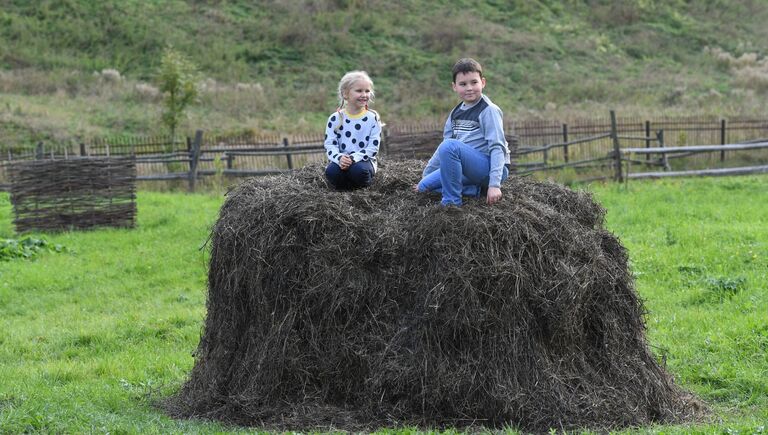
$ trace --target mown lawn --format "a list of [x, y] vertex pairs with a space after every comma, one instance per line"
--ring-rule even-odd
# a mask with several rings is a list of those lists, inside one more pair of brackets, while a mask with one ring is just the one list
[[[152, 405], [177, 390], [190, 370], [205, 314], [206, 250], [202, 249], [223, 198], [219, 195], [140, 192], [138, 199], [138, 224], [135, 230], [102, 230], [74, 233], [29, 235], [65, 246], [65, 252], [44, 252], [31, 259], [0, 260], [0, 433], [38, 431], [59, 433], [100, 432], [134, 433], [159, 432], [207, 433], [237, 430], [214, 423], [170, 420]], [[664, 359], [680, 384], [700, 396], [715, 410], [711, 421], [694, 426], [641, 428], [635, 432], [692, 433], [765, 433], [768, 414], [768, 177], [755, 177], [638, 182], [626, 186], [596, 185], [588, 187], [607, 210], [607, 226], [618, 235], [629, 251], [639, 291], [646, 303], [649, 338], [655, 353]], [[13, 233], [10, 201], [5, 193], [0, 196], [0, 240], [21, 237]]]

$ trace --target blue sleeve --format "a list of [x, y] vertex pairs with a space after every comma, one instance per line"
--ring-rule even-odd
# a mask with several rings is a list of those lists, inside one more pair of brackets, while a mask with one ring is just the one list
[[502, 112], [498, 107], [491, 105], [480, 114], [480, 122], [483, 127], [483, 131], [484, 137], [488, 145], [488, 149], [490, 157], [489, 187], [500, 187], [504, 166], [508, 161], [508, 148], [504, 133], [503, 126]]
[[338, 138], [334, 129], [336, 125], [338, 125], [340, 115], [339, 113], [335, 113], [329, 116], [325, 131], [324, 146], [327, 158], [332, 162], [339, 164], [340, 151], [338, 145]]
[[429, 174], [439, 169], [440, 167], [439, 159], [437, 151], [435, 151], [429, 160], [427, 164], [422, 173], [422, 177], [426, 177]]
[[443, 139], [449, 139], [453, 137], [453, 128], [451, 120], [451, 116], [449, 115], [444, 126], [443, 133]]
[[[438, 155], [436, 149], [428, 162], [422, 173], [422, 177], [424, 177], [440, 168], [440, 164]], [[451, 118], [450, 119], [450, 115], [446, 120], [443, 131], [443, 140], [452, 138], [453, 134]]]
[[505, 156], [503, 151], [498, 147], [494, 147], [496, 148], [491, 149], [490, 160], [490, 165], [491, 169], [489, 173], [489, 187], [500, 187], [501, 183], [501, 178], [503, 174], [503, 170], [505, 163]]

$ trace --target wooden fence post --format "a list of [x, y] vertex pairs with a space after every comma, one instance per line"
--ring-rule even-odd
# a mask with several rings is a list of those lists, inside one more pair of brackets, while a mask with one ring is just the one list
[[44, 156], [44, 146], [42, 141], [40, 142], [38, 142], [36, 149], [36, 160], [42, 160]]
[[196, 130], [194, 139], [191, 144], [191, 148], [189, 154], [190, 161], [189, 164], [189, 174], [188, 178], [189, 184], [189, 190], [194, 193], [195, 189], [197, 176], [197, 168], [200, 156], [201, 142], [202, 142], [203, 132], [202, 130]]
[[[667, 153], [662, 153], [661, 162], [663, 166], [664, 171], [667, 171], [671, 169], [670, 165], [668, 160]], [[657, 132], [657, 140], [659, 144], [659, 147], [662, 148], [665, 146], [664, 141], [664, 130], [662, 129]]]
[[615, 111], [611, 110], [610, 112], [611, 128], [611, 136], [613, 144], [614, 155], [615, 161], [615, 177], [616, 181], [621, 182], [623, 181], [622, 168], [622, 159], [619, 141], [618, 136], [618, 130], [616, 116]]
[[516, 175], [518, 172], [517, 161], [518, 157], [517, 153], [519, 146], [519, 136], [515, 133], [511, 138], [509, 145], [510, 151], [510, 162], [509, 175]]
[[[720, 132], [720, 144], [725, 146], [726, 142], [726, 121], [725, 119], [721, 119]], [[722, 163], [725, 159], [725, 150], [721, 150], [720, 155], [720, 159]]]
[[[650, 138], [651, 134], [651, 128], [650, 121], [646, 119], [645, 124], [645, 135], [647, 139], [646, 140], [646, 148], [650, 148], [651, 140]], [[647, 161], [650, 160], [651, 155], [647, 153], [645, 157]]]
[[567, 123], [563, 123], [565, 124], [562, 124], [562, 129], [563, 141], [565, 144], [563, 148], [564, 159], [565, 163], [569, 163], [568, 144], [568, 127]]
[[81, 142], [79, 145], [80, 151], [80, 156], [84, 156], [83, 157], [87, 155], [86, 152], [86, 147], [85, 143]]
[[[293, 170], [293, 167], [292, 156], [289, 151], [286, 153], [286, 157], [288, 168], [289, 170]], [[290, 147], [289, 146], [289, 141], [288, 137], [283, 137], [283, 146], [286, 148]]]

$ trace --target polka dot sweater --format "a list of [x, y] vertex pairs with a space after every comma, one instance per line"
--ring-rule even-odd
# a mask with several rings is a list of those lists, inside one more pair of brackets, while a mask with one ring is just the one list
[[328, 159], [332, 162], [339, 164], [339, 159], [344, 155], [349, 155], [354, 162], [367, 161], [371, 162], [375, 171], [377, 167], [377, 159], [381, 137], [381, 124], [378, 114], [371, 110], [364, 110], [355, 116], [349, 115], [346, 111], [330, 114], [326, 127], [324, 145]]

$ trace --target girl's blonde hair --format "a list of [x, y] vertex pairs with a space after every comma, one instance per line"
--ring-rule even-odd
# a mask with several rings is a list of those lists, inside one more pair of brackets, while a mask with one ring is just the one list
[[[347, 72], [340, 81], [338, 87], [338, 92], [339, 104], [337, 111], [339, 114], [339, 124], [334, 129], [336, 132], [343, 123], [343, 111], [345, 103], [345, 95], [357, 81], [366, 81], [370, 86], [371, 90], [369, 98], [369, 102], [373, 102], [375, 97], [373, 81], [365, 71], [358, 70], [356, 71]], [[366, 109], [375, 113], [378, 117], [378, 113], [370, 109], [366, 105]]]
[[340, 81], [338, 87], [339, 106], [338, 110], [341, 110], [344, 106], [345, 101], [344, 96], [352, 87], [357, 81], [365, 81], [370, 85], [371, 91], [369, 101], [373, 102], [375, 96], [373, 83], [366, 71], [352, 71], [345, 74]]

